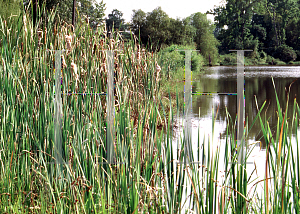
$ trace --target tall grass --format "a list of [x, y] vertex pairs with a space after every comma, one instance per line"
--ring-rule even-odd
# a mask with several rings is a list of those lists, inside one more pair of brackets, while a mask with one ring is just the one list
[[[254, 179], [254, 172], [247, 171], [247, 160], [255, 145], [248, 146], [245, 163], [237, 164], [237, 158], [241, 148], [237, 148], [235, 136], [236, 122], [229, 115], [225, 145], [221, 145], [212, 137], [200, 141], [199, 134], [197, 145], [189, 150], [193, 151], [192, 161], [199, 163], [186, 165], [182, 164], [185, 156], [184, 143], [181, 139], [176, 145], [172, 140], [174, 119], [179, 117], [179, 106], [174, 109], [170, 95], [164, 105], [160, 96], [160, 81], [165, 71], [157, 69], [158, 55], [142, 50], [134, 37], [126, 43], [118, 32], [114, 32], [112, 38], [107, 37], [102, 27], [94, 31], [85, 23], [80, 23], [73, 33], [72, 27], [64, 23], [53, 23], [55, 13], [51, 13], [46, 20], [40, 20], [42, 35], [33, 27], [27, 14], [20, 16], [18, 22], [0, 19], [0, 82], [1, 101], [0, 106], [0, 209], [1, 213], [183, 213], [189, 210], [198, 213], [299, 213], [299, 151], [297, 133], [299, 107], [295, 100], [293, 117], [288, 118], [278, 102], [278, 122], [276, 131], [271, 129], [266, 118], [261, 117], [264, 108], [264, 104], [255, 119], [261, 125], [267, 145], [265, 167], [265, 180]], [[96, 95], [63, 95], [62, 138], [65, 164], [57, 165], [53, 154], [54, 110], [54, 51], [65, 49], [64, 57], [65, 63], [62, 73], [62, 91], [68, 93], [105, 93], [107, 77], [105, 49], [116, 50], [115, 55], [115, 142], [114, 147], [118, 164], [110, 165], [106, 164], [106, 96]], [[263, 182], [265, 187], [262, 195], [257, 188]], [[163, 123], [165, 132], [158, 132], [158, 125]], [[78, 77], [71, 65], [72, 61], [77, 66]], [[253, 124], [249, 127], [247, 123], [244, 141]], [[73, 38], [71, 44], [65, 39], [67, 34]], [[296, 144], [291, 141], [293, 132], [296, 136]]]
[[[156, 133], [157, 120], [163, 120], [154, 101], [158, 94], [159, 72], [156, 68], [156, 55], [148, 52], [139, 53], [138, 44], [134, 38], [126, 43], [116, 31], [111, 39], [107, 37], [104, 29], [92, 30], [87, 23], [80, 23], [73, 33], [72, 27], [62, 23], [53, 23], [55, 13], [51, 13], [46, 20], [40, 20], [39, 31], [31, 25], [30, 18], [27, 14], [23, 14], [16, 23], [0, 19], [1, 33], [1, 67], [1, 104], [0, 108], [1, 118], [1, 183], [1, 212], [53, 212], [81, 213], [102, 212], [136, 213], [142, 210], [162, 210], [160, 198], [153, 196], [163, 194], [156, 185], [161, 145]], [[106, 131], [106, 96], [96, 95], [71, 95], [63, 94], [62, 137], [65, 163], [62, 167], [55, 164], [53, 152], [54, 108], [54, 50], [69, 50], [63, 54], [65, 63], [62, 73], [62, 91], [66, 93], [105, 93], [107, 77], [105, 50], [118, 50], [115, 54], [115, 96], [116, 104], [115, 125], [116, 129], [115, 148], [119, 165], [105, 165]], [[70, 48], [66, 38], [68, 34], [73, 38]], [[72, 62], [76, 65], [78, 74], [71, 67]]]

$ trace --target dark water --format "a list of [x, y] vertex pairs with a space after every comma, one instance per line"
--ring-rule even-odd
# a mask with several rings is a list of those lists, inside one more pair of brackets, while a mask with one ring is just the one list
[[[300, 66], [250, 66], [245, 68], [245, 115], [248, 119], [249, 127], [252, 123], [258, 112], [255, 100], [255, 95], [259, 109], [266, 100], [267, 102], [261, 115], [267, 118], [272, 129], [274, 132], [277, 121], [277, 115], [278, 107], [276, 101], [275, 89], [283, 112], [286, 108], [287, 96], [286, 90], [288, 90], [291, 83], [293, 82], [290, 89], [289, 100], [288, 117], [292, 117], [294, 98], [298, 103], [300, 100]], [[226, 107], [234, 122], [237, 110], [237, 96], [233, 95], [193, 95], [192, 99], [193, 113], [194, 119], [199, 122], [200, 128], [205, 129], [212, 120], [212, 106], [215, 113], [219, 107], [215, 128], [215, 132], [221, 133], [221, 138], [225, 138], [226, 116]], [[235, 66], [220, 66], [218, 67], [210, 67], [206, 68], [204, 73], [197, 75], [193, 74], [193, 92], [208, 92], [237, 93], [237, 74]], [[249, 133], [249, 139], [260, 141], [264, 144], [264, 140], [262, 138], [261, 128], [258, 119]], [[272, 76], [274, 80], [275, 90], [272, 81]], [[200, 120], [199, 117], [199, 107], [200, 109]]]

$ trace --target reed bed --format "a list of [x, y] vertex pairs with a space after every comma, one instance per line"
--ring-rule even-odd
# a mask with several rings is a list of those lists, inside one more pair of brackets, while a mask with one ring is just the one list
[[[160, 202], [152, 195], [161, 193], [156, 185], [157, 162], [158, 156], [156, 129], [159, 122], [164, 123], [153, 98], [158, 96], [160, 71], [155, 54], [141, 49], [135, 38], [125, 42], [117, 32], [112, 32], [112, 37], [107, 37], [104, 27], [93, 31], [88, 24], [83, 22], [73, 31], [72, 27], [64, 23], [60, 24], [53, 23], [55, 13], [49, 14], [47, 20], [40, 20], [39, 27], [33, 28], [28, 15], [24, 13], [16, 23], [0, 19], [1, 31], [0, 47], [1, 51], [1, 103], [0, 107], [1, 119], [1, 202], [1, 212], [43, 212], [56, 213], [64, 212], [73, 213], [110, 212], [114, 213], [139, 212], [147, 204], [154, 204], [153, 211]], [[115, 146], [117, 161], [124, 164], [110, 166], [106, 163], [106, 97], [95, 94], [106, 93], [107, 86], [106, 50], [115, 50], [115, 125], [116, 129]], [[65, 165], [54, 164], [53, 145], [54, 121], [54, 57], [54, 50], [64, 50], [62, 57], [62, 93], [63, 110], [62, 121], [62, 136]], [[79, 95], [68, 95], [72, 93], [83, 93]]]
[[[183, 139], [176, 144], [172, 140], [174, 119], [179, 117], [179, 106], [174, 110], [170, 96], [163, 104], [160, 95], [160, 83], [165, 74], [158, 64], [159, 60], [158, 54], [143, 50], [135, 37], [126, 42], [118, 32], [113, 32], [111, 37], [107, 37], [105, 29], [100, 27], [94, 32], [86, 22], [79, 23], [76, 29], [64, 23], [54, 23], [54, 12], [47, 16], [46, 20], [40, 19], [38, 27], [33, 27], [27, 14], [23, 13], [16, 22], [0, 19], [0, 82], [0, 116], [0, 213], [7, 213], [249, 213], [299, 213], [299, 151], [297, 133], [300, 109], [295, 100], [293, 118], [287, 118], [278, 101], [278, 123], [276, 129], [269, 127], [267, 118], [262, 117], [264, 104], [254, 120], [260, 123], [267, 144], [265, 166], [265, 180], [255, 180], [253, 171], [249, 174], [246, 164], [238, 164], [237, 159], [240, 149], [236, 147], [236, 141], [234, 136], [236, 120], [228, 115], [228, 121], [226, 144], [215, 147], [216, 139], [210, 138], [203, 141], [198, 140], [196, 147], [190, 148], [194, 151], [191, 160], [201, 163], [185, 165], [177, 162], [183, 162], [185, 155]], [[106, 97], [99, 95], [63, 95], [62, 138], [65, 164], [56, 164], [53, 153], [54, 131], [54, 50], [63, 50], [62, 91], [66, 93], [106, 93], [107, 70], [105, 50], [115, 50], [115, 142], [114, 147], [118, 164], [110, 165], [106, 163]], [[264, 191], [262, 196], [256, 189], [259, 183], [264, 183]], [[246, 122], [245, 141], [251, 127]], [[247, 158], [251, 153], [254, 145], [247, 149]], [[296, 143], [292, 143], [292, 133], [296, 134]], [[160, 126], [164, 126], [165, 132], [157, 132]]]

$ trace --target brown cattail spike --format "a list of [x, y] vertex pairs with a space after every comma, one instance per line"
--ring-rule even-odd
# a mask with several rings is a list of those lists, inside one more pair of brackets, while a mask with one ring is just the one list
[[72, 36], [71, 35], [67, 35], [65, 36], [66, 44], [67, 48], [65, 48], [69, 51], [68, 52], [72, 50], [71, 44], [72, 42]]

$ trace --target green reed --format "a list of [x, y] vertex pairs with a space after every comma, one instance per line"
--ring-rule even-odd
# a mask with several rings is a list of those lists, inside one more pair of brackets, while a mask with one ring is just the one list
[[[1, 212], [65, 212], [69, 213], [114, 212], [140, 212], [146, 204], [157, 204], [146, 209], [161, 209], [160, 197], [152, 197], [161, 192], [155, 191], [158, 156], [156, 149], [161, 146], [156, 138], [156, 129], [157, 109], [151, 98], [158, 95], [157, 83], [154, 79], [160, 75], [155, 68], [155, 55], [146, 52], [137, 57], [139, 50], [135, 40], [125, 43], [118, 33], [113, 33], [113, 39], [107, 38], [103, 28], [95, 32], [85, 23], [81, 23], [73, 35], [72, 50], [64, 54], [65, 64], [62, 74], [62, 92], [100, 93], [106, 91], [106, 60], [105, 49], [120, 50], [115, 54], [116, 78], [116, 118], [115, 122], [116, 130], [115, 146], [118, 162], [124, 162], [120, 165], [105, 165], [106, 123], [106, 98], [99, 96], [63, 96], [63, 126], [62, 133], [64, 158], [66, 162], [62, 167], [54, 163], [53, 151], [54, 67], [54, 54], [51, 50], [66, 49], [67, 43], [64, 36], [71, 34], [71, 27], [53, 23], [55, 13], [51, 13], [46, 21], [48, 28], [41, 28], [43, 35], [40, 39], [36, 32], [37, 28], [32, 27], [28, 14], [21, 15], [17, 23], [10, 24], [9, 20], [1, 20], [1, 64], [0, 68], [1, 88], [1, 161], [2, 165], [1, 178]], [[76, 63], [80, 82], [76, 85], [76, 77], [70, 65], [72, 61]], [[153, 196], [146, 197], [147, 193]]]
[[[37, 35], [38, 28], [33, 27], [27, 14], [22, 14], [16, 22], [0, 19], [0, 96], [0, 129], [0, 213], [181, 213], [187, 211], [186, 207], [198, 213], [299, 213], [299, 167], [299, 151], [297, 133], [299, 107], [295, 99], [292, 118], [287, 118], [288, 101], [284, 112], [278, 102], [278, 122], [275, 132], [270, 129], [267, 118], [262, 118], [265, 102], [260, 109], [254, 121], [260, 123], [267, 146], [264, 179], [260, 181], [252, 178], [255, 172], [248, 172], [246, 163], [238, 164], [237, 159], [241, 148], [237, 148], [235, 136], [236, 124], [228, 114], [225, 145], [220, 145], [214, 137], [206, 138], [200, 143], [200, 129], [196, 147], [190, 148], [194, 152], [191, 159], [199, 164], [182, 165], [185, 157], [184, 144], [182, 139], [176, 143], [172, 142], [174, 120], [179, 117], [178, 93], [176, 110], [172, 104], [172, 97], [161, 97], [160, 81], [165, 75], [164, 70], [158, 71], [155, 66], [160, 56], [142, 49], [135, 37], [126, 42], [118, 32], [113, 32], [113, 38], [108, 38], [102, 27], [94, 31], [86, 22], [80, 22], [74, 32], [71, 26], [64, 23], [54, 23], [55, 11], [47, 15], [47, 20], [39, 19], [39, 31], [43, 32], [42, 38]], [[68, 50], [66, 35], [72, 35], [71, 49], [63, 53], [65, 61], [62, 71], [62, 92], [93, 93], [106, 92], [107, 71], [105, 50], [115, 50], [115, 128], [116, 132], [114, 145], [117, 162], [123, 164], [107, 165], [106, 160], [106, 97], [98, 95], [62, 95], [63, 100], [62, 131], [63, 151], [65, 164], [57, 165], [53, 156], [54, 110], [54, 52], [49, 50]], [[257, 187], [261, 182], [265, 185], [263, 195], [258, 194]], [[246, 122], [244, 141], [247, 141], [247, 134], [251, 129]], [[245, 163], [255, 145], [248, 146]], [[77, 65], [78, 80], [71, 62]], [[292, 133], [296, 134], [296, 144], [292, 144]], [[163, 124], [163, 132], [158, 131], [158, 124]], [[217, 117], [213, 112], [212, 128]]]

